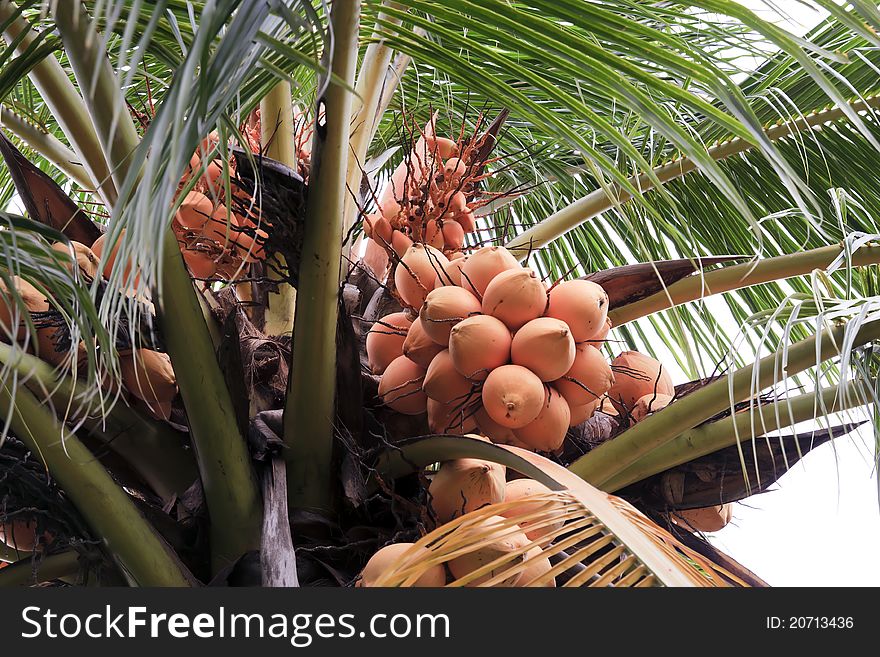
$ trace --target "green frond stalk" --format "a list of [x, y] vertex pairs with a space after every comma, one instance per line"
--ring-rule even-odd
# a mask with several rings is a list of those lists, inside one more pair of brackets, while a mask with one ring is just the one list
[[683, 433], [661, 447], [652, 451], [604, 484], [602, 488], [610, 493], [651, 476], [719, 450], [801, 422], [813, 420], [818, 412], [829, 414], [844, 411], [863, 404], [866, 398], [858, 395], [859, 385], [850, 381], [844, 388], [845, 392], [841, 395], [841, 388], [835, 386], [777, 401], [735, 414], [712, 423], [704, 424]]
[[214, 573], [234, 562], [247, 552], [259, 548], [262, 514], [259, 494], [245, 440], [240, 432], [232, 400], [216, 358], [215, 350], [174, 234], [169, 230], [166, 234], [162, 272], [162, 293], [159, 299], [159, 312], [167, 347], [185, 406], [211, 522], [211, 548]]
[[[261, 124], [261, 139], [267, 156], [295, 170], [297, 169], [291, 85], [289, 81], [284, 80], [277, 83], [272, 89], [260, 102]], [[288, 335], [292, 333], [296, 304], [296, 288], [281, 280], [278, 284], [278, 291], [268, 294], [264, 331], [268, 335], [277, 336]], [[278, 261], [276, 265], [279, 271], [286, 271], [287, 265], [282, 255], [275, 255]]]
[[[83, 100], [56, 58], [49, 56], [33, 68], [28, 75], [55, 118], [88, 173], [91, 182], [87, 187], [94, 188], [110, 208], [116, 203], [117, 189], [110, 174], [110, 170]], [[22, 33], [31, 30], [28, 23], [23, 17], [19, 16], [8, 25], [5, 35], [10, 42], [19, 37]], [[0, 21], [6, 21], [19, 11], [12, 2], [5, 1], [0, 4]], [[25, 49], [34, 37], [25, 33], [18, 50]]]
[[27, 144], [31, 148], [39, 153], [82, 188], [89, 191], [94, 185], [84, 167], [80, 164], [77, 155], [55, 137], [41, 130], [16, 114], [6, 106], [0, 106], [0, 125]]
[[53, 4], [55, 21], [61, 35], [64, 46], [90, 115], [117, 189], [122, 189], [131, 164], [130, 159], [139, 144], [139, 137], [129, 112], [121, 89], [106, 53], [102, 46], [103, 42], [87, 13], [86, 8], [80, 0], [68, 0]]
[[191, 582], [181, 563], [168, 545], [138, 511], [129, 497], [78, 439], [59, 423], [49, 409], [27, 390], [18, 388], [13, 394], [8, 381], [0, 385], [0, 408], [9, 413], [7, 419], [13, 432], [45, 465], [49, 474], [57, 481], [94, 532], [106, 541], [107, 548], [134, 583], [141, 586], [189, 586]]
[[71, 550], [39, 558], [36, 563], [28, 556], [6, 566], [0, 572], [0, 588], [23, 587], [54, 580], [72, 577], [76, 575], [80, 568], [79, 555], [76, 551]]
[[[644, 420], [620, 435], [589, 452], [571, 465], [570, 470], [593, 485], [602, 488], [613, 478], [640, 459], [718, 413], [776, 383], [838, 355], [848, 325], [843, 325], [823, 332], [821, 337], [815, 336], [795, 343], [787, 348], [785, 360], [775, 353], [699, 389]], [[856, 348], [880, 337], [880, 320], [861, 325], [855, 335], [851, 347]]]
[[[825, 269], [845, 251], [843, 245], [833, 245], [803, 252], [786, 255], [730, 266], [684, 278], [670, 285], [664, 290], [637, 301], [612, 309], [607, 315], [615, 327], [672, 307], [713, 295], [733, 291], [760, 284], [808, 274], [817, 269]], [[880, 264], [880, 245], [865, 245], [852, 254], [851, 264], [854, 268]]]
[[344, 85], [353, 86], [357, 56], [360, 1], [334, 3], [330, 16], [335, 41], [329, 71], [341, 81], [330, 84], [318, 106], [324, 110], [325, 128], [316, 127], [312, 151], [312, 161], [300, 271], [292, 360], [283, 420], [284, 439], [287, 447], [284, 453], [287, 463], [289, 498], [292, 508], [308, 507], [326, 510], [332, 508], [332, 482], [336, 479], [332, 464], [335, 420], [336, 342], [342, 233], [352, 94]]
[[[525, 259], [531, 251], [542, 247], [580, 225], [621, 204], [634, 198], [633, 194], [615, 183], [607, 189], [598, 189], [553, 214], [509, 241], [505, 246], [521, 259]], [[880, 107], [880, 96], [874, 96], [864, 100], [854, 101], [845, 108], [836, 107], [769, 128], [765, 132], [766, 138], [771, 142], [846, 118], [848, 111], [862, 112]], [[664, 184], [698, 170], [698, 163], [690, 157], [683, 157], [670, 163], [654, 168], [651, 173], [631, 177], [629, 183], [643, 194], [656, 187], [655, 180]], [[714, 161], [720, 161], [750, 150], [756, 146], [743, 138], [735, 138], [708, 149], [708, 153]]]
[[[381, 23], [377, 22], [373, 35], [375, 41], [367, 47], [357, 78], [353, 103], [349, 153], [346, 178], [349, 192], [345, 198], [345, 220], [343, 226], [343, 235], [347, 234], [352, 225], [356, 222], [358, 210], [356, 200], [359, 196], [363, 168], [369, 146], [374, 134], [374, 128], [382, 118], [378, 113], [387, 71], [391, 61], [393, 50], [381, 37]], [[378, 21], [388, 20], [388, 16], [380, 13]], [[400, 24], [400, 19], [390, 19], [391, 23]], [[395, 3], [391, 4], [395, 7], [400, 7]]]

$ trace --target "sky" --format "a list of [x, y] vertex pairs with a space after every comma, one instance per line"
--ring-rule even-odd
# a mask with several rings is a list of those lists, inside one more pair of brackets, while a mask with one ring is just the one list
[[[733, 521], [721, 531], [710, 536], [710, 541], [773, 586], [880, 586], [880, 562], [875, 558], [880, 544], [880, 510], [877, 475], [872, 459], [873, 434], [869, 425], [857, 432], [817, 448], [781, 478], [770, 491], [746, 499], [734, 506]], [[790, 16], [782, 25], [795, 33], [802, 34], [821, 20], [823, 15], [806, 7], [797, 0], [776, 0], [773, 5]], [[739, 0], [768, 19], [774, 16], [762, 0]]]

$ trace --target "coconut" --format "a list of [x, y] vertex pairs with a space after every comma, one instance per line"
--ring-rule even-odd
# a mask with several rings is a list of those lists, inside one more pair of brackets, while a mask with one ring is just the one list
[[78, 268], [89, 280], [93, 280], [98, 276], [99, 266], [99, 259], [89, 247], [79, 242], [71, 241], [69, 245], [63, 242], [58, 242], [52, 245], [52, 249], [66, 256], [65, 262], [68, 263], [68, 270], [72, 272], [72, 262], [70, 259], [71, 248], [72, 248]]
[[488, 315], [476, 315], [460, 322], [454, 326], [450, 334], [449, 345], [450, 354], [457, 370], [464, 376], [472, 380], [484, 380], [492, 370], [509, 362], [510, 355], [511, 337], [509, 330], [500, 320]]
[[461, 274], [461, 269], [468, 257], [458, 251], [452, 255], [449, 263], [443, 268], [443, 272], [438, 274], [435, 280], [434, 288], [451, 285], [461, 286], [462, 279]]
[[611, 319], [606, 317], [604, 328], [600, 329], [596, 335], [587, 342], [590, 346], [600, 350], [606, 341], [613, 326]]
[[467, 173], [467, 165], [458, 157], [448, 158], [444, 163], [443, 172], [444, 177], [447, 182], [455, 184]]
[[661, 394], [671, 396], [675, 394], [674, 386], [671, 378], [660, 362], [644, 354], [633, 351], [628, 351], [620, 354], [612, 361], [611, 366], [614, 372], [614, 383], [608, 392], [611, 400], [619, 412], [630, 411], [634, 408], [636, 402], [642, 397], [649, 394]]
[[463, 458], [443, 462], [440, 468], [433, 478], [428, 490], [430, 507], [441, 524], [448, 522], [456, 517], [478, 509], [484, 506], [504, 501], [506, 468], [502, 465], [489, 461], [470, 458]]
[[364, 216], [363, 225], [364, 232], [366, 236], [376, 241], [383, 246], [391, 244], [393, 228], [387, 218], [379, 214], [373, 214]]
[[37, 520], [16, 516], [0, 524], [0, 542], [12, 549], [22, 552], [32, 552], [36, 549], [52, 543], [55, 537], [50, 532], [43, 532], [41, 537], [37, 535]]
[[416, 317], [409, 329], [403, 345], [403, 355], [424, 368], [428, 367], [435, 356], [440, 352], [444, 350], [444, 347], [433, 340], [424, 332], [420, 318]]
[[600, 351], [586, 346], [580, 346], [576, 352], [574, 361], [571, 367], [564, 376], [554, 382], [554, 386], [572, 407], [584, 405], [597, 399], [610, 390], [616, 379], [612, 370]]
[[533, 270], [519, 267], [501, 272], [489, 283], [483, 295], [482, 304], [483, 312], [494, 316], [506, 324], [512, 331], [516, 331], [529, 322], [543, 315], [547, 302], [547, 292], [539, 277]]
[[[264, 246], [269, 236], [266, 231], [256, 228], [254, 238], [245, 232], [239, 232], [235, 237], [235, 244], [242, 259], [247, 263], [254, 263], [265, 259], [266, 255]], [[241, 224], [243, 218], [236, 214], [237, 221]]]
[[228, 212], [224, 205], [220, 205], [213, 212], [210, 219], [200, 231], [201, 235], [216, 242], [223, 248], [236, 241], [240, 234], [237, 217], [233, 212]]
[[[108, 233], [104, 233], [95, 240], [91, 247], [92, 251], [100, 260], [105, 258], [105, 263], [102, 272], [104, 278], [109, 279], [113, 269], [125, 231], [123, 228], [110, 254], [106, 255], [104, 254]], [[132, 268], [130, 259], [123, 273], [123, 287], [136, 286], [140, 279], [139, 273], [132, 278]]]
[[474, 412], [474, 418], [480, 431], [488, 437], [491, 442], [498, 444], [513, 445], [525, 448], [516, 437], [513, 430], [497, 423], [486, 413], [485, 409], [482, 405]]
[[[552, 492], [548, 487], [533, 479], [524, 478], [514, 480], [507, 483], [505, 491], [505, 502], [512, 502], [537, 495], [550, 493]], [[500, 513], [505, 517], [514, 519], [539, 512], [549, 506], [549, 502], [534, 500], [530, 501], [526, 500], [521, 504]], [[521, 528], [530, 540], [537, 540], [546, 535], [561, 528], [565, 522], [560, 520], [549, 525], [532, 528], [538, 521], [534, 520], [518, 522]]]
[[375, 322], [367, 334], [366, 339], [366, 352], [371, 369], [374, 374], [382, 374], [391, 362], [403, 354], [403, 346], [412, 323], [404, 312], [397, 312], [384, 316]]
[[202, 231], [212, 216], [214, 209], [213, 201], [205, 195], [199, 192], [191, 191], [185, 197], [175, 215], [174, 220], [178, 227], [185, 230]]
[[505, 427], [516, 429], [524, 427], [536, 419], [546, 404], [547, 390], [538, 377], [528, 369], [518, 365], [505, 365], [492, 370], [484, 383], [482, 393], [483, 406], [491, 419]]
[[434, 433], [465, 435], [475, 430], [477, 425], [474, 419], [472, 405], [465, 404], [462, 400], [446, 403], [429, 398], [427, 402], [428, 423], [430, 431]]
[[145, 402], [150, 410], [158, 417], [168, 419], [170, 412], [170, 405], [178, 391], [175, 374], [168, 355], [148, 349], [138, 349], [134, 351], [120, 352], [121, 379], [126, 388], [131, 394]]
[[392, 250], [396, 253], [399, 258], [402, 258], [413, 245], [412, 239], [399, 230], [394, 230], [392, 234], [391, 245]]
[[490, 282], [499, 274], [510, 269], [519, 269], [520, 267], [513, 255], [503, 247], [495, 246], [487, 246], [479, 249], [470, 256], [462, 268], [462, 287], [477, 293], [481, 298]]
[[519, 441], [535, 451], [552, 452], [557, 450], [561, 447], [570, 424], [570, 409], [567, 402], [555, 389], [548, 387], [545, 404], [539, 414], [532, 422], [521, 428], [515, 429], [514, 433]]
[[533, 371], [542, 381], [549, 382], [558, 379], [571, 369], [576, 355], [576, 347], [569, 328], [563, 321], [548, 317], [541, 317], [530, 321], [517, 331], [511, 343], [511, 361], [515, 364], [521, 365]]
[[605, 326], [608, 308], [608, 295], [601, 286], [591, 281], [578, 279], [559, 283], [549, 291], [549, 302], [545, 315], [566, 321], [576, 342], [580, 343], [594, 338]]
[[212, 277], [216, 272], [217, 265], [213, 258], [205, 252], [195, 249], [188, 249], [184, 248], [182, 251], [183, 258], [193, 278], [198, 279], [207, 279]]
[[468, 210], [466, 195], [460, 191], [456, 191], [452, 193], [444, 195], [438, 203], [438, 207], [444, 211], [444, 218], [447, 216], [454, 216]]
[[434, 289], [427, 295], [420, 311], [420, 316], [423, 331], [438, 344], [448, 346], [451, 329], [461, 321], [471, 316], [480, 314], [481, 308], [480, 301], [472, 294], [463, 288], [455, 286], [443, 286]]
[[28, 330], [25, 313], [36, 312], [47, 312], [50, 306], [45, 297], [39, 290], [25, 280], [17, 276], [12, 276], [12, 282], [26, 310], [22, 310], [15, 302], [4, 281], [0, 278], [0, 332], [0, 339], [5, 341], [9, 338], [22, 341], [27, 336]]
[[476, 229], [476, 218], [473, 211], [468, 208], [454, 216], [454, 220], [461, 225], [465, 234], [473, 233]]
[[421, 308], [427, 294], [432, 291], [438, 272], [449, 263], [448, 259], [437, 249], [428, 245], [418, 244], [413, 244], [405, 253], [396, 267], [394, 280], [398, 293], [407, 305], [417, 310]]
[[588, 420], [599, 407], [601, 403], [601, 399], [596, 399], [589, 403], [577, 406], [570, 406], [570, 426], [573, 427], [577, 426]]
[[[365, 566], [356, 585], [360, 587], [373, 587], [378, 579], [390, 569], [399, 567], [403, 563], [411, 563], [419, 561], [430, 555], [426, 548], [420, 547], [416, 548], [413, 543], [394, 543], [386, 546], [374, 553]], [[446, 574], [443, 565], [437, 564], [428, 568], [411, 586], [416, 587], [443, 587], [446, 582]]]
[[635, 422], [639, 422], [651, 414], [664, 408], [673, 401], [673, 397], [669, 395], [650, 393], [638, 399], [631, 412], [631, 419]]
[[691, 532], [714, 532], [722, 529], [732, 520], [732, 504], [728, 503], [721, 505], [684, 510], [678, 510], [671, 512], [669, 516], [673, 523]]
[[[517, 585], [519, 587], [527, 587], [532, 585], [531, 583], [542, 577], [552, 569], [551, 561], [543, 553], [540, 547], [535, 546], [525, 554], [525, 560], [528, 566], [521, 572], [521, 577]], [[545, 583], [534, 586], [551, 587], [556, 587], [555, 578], [550, 577]]]
[[443, 350], [435, 356], [428, 367], [424, 377], [423, 390], [430, 399], [445, 403], [459, 403], [479, 398], [476, 394], [471, 395], [473, 384], [458, 372], [455, 368], [448, 350]]
[[[500, 559], [504, 559], [488, 573], [475, 579], [465, 586], [474, 587], [486, 582], [498, 575], [507, 572], [524, 562], [529, 541], [525, 534], [513, 527], [504, 526], [506, 519], [501, 516], [491, 516], [467, 528], [468, 532], [480, 537], [478, 544], [489, 543], [468, 552], [449, 561], [448, 566], [454, 577], [460, 579], [479, 569]], [[522, 571], [511, 574], [494, 586], [511, 587], [516, 586], [523, 578]]]
[[465, 233], [463, 227], [458, 222], [451, 220], [443, 221], [442, 232], [442, 237], [446, 248], [452, 250], [460, 249], [464, 245], [465, 237]]
[[441, 137], [436, 137], [432, 146], [432, 148], [441, 158], [445, 159], [457, 156], [459, 152], [459, 148], [457, 142], [447, 138]]
[[416, 415], [426, 412], [427, 398], [421, 388], [422, 383], [426, 370], [404, 356], [399, 356], [389, 364], [382, 375], [379, 384], [378, 393], [385, 405], [398, 412], [409, 415]]

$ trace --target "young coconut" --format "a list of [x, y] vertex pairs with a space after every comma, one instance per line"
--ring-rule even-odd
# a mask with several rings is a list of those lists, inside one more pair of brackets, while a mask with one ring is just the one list
[[551, 577], [539, 584], [532, 584], [549, 573], [552, 568], [551, 562], [543, 553], [540, 547], [535, 546], [525, 554], [526, 566], [517, 585], [519, 587], [556, 587], [555, 578]]
[[121, 379], [126, 388], [131, 394], [145, 402], [152, 413], [158, 417], [166, 420], [170, 417], [171, 403], [178, 391], [175, 374], [168, 355], [148, 349], [138, 349], [133, 351], [120, 352]]
[[547, 387], [546, 401], [538, 416], [531, 422], [525, 426], [514, 430], [517, 439], [533, 451], [552, 452], [558, 450], [562, 445], [569, 427], [571, 415], [569, 405], [562, 396], [552, 387]]
[[[104, 278], [109, 279], [111, 274], [126, 230], [123, 228], [109, 255], [104, 253], [109, 233], [105, 233], [98, 237], [92, 245], [91, 249], [95, 256], [104, 261], [104, 266], [102, 272]], [[122, 287], [136, 286], [140, 279], [139, 272], [132, 277], [132, 267], [130, 259], [123, 272]]]
[[214, 210], [214, 206], [212, 200], [200, 192], [192, 191], [186, 195], [174, 217], [175, 224], [181, 229], [195, 231], [202, 231], [210, 219]]
[[20, 516], [16, 516], [0, 524], [0, 542], [12, 549], [22, 552], [33, 552], [37, 549], [52, 543], [56, 538], [49, 532], [45, 530], [40, 537], [37, 532], [37, 523], [35, 519], [26, 519]]
[[[500, 513], [506, 518], [515, 519], [539, 512], [550, 507], [550, 503], [544, 501], [529, 499], [539, 495], [552, 493], [550, 489], [536, 480], [524, 478], [508, 482], [505, 491], [505, 502], [511, 502], [523, 500], [521, 504]], [[518, 523], [530, 540], [537, 540], [546, 535], [561, 528], [565, 522], [560, 520], [543, 526], [535, 526], [544, 524], [538, 519], [522, 521]]]
[[196, 249], [192, 249], [182, 248], [182, 255], [192, 277], [196, 279], [207, 279], [212, 277], [216, 273], [217, 265], [213, 258], [206, 253]]
[[503, 426], [492, 420], [482, 405], [475, 411], [474, 415], [478, 428], [491, 442], [497, 444], [512, 445], [528, 449], [527, 446], [520, 443], [512, 429]]
[[459, 322], [472, 316], [480, 314], [481, 310], [480, 301], [472, 294], [463, 288], [455, 286], [444, 286], [433, 289], [426, 297], [420, 311], [420, 317], [423, 331], [437, 343], [444, 346], [448, 346], [450, 333], [453, 327]]
[[462, 458], [443, 462], [440, 468], [433, 478], [429, 487], [429, 505], [440, 523], [446, 523], [459, 516], [487, 505], [504, 501], [506, 470], [505, 466], [489, 461], [470, 458]]
[[669, 395], [650, 393], [638, 399], [631, 412], [631, 419], [635, 422], [640, 422], [651, 414], [664, 408], [673, 401], [673, 397]]
[[526, 367], [532, 371], [544, 382], [554, 381], [565, 375], [572, 367], [576, 354], [575, 342], [566, 323], [558, 319], [547, 317], [541, 317], [530, 321], [517, 331], [513, 338], [511, 346], [511, 362]]
[[713, 532], [722, 530], [732, 519], [732, 504], [728, 503], [721, 505], [684, 510], [678, 510], [671, 512], [669, 516], [673, 523], [690, 532]]
[[606, 317], [604, 328], [601, 329], [594, 337], [587, 341], [587, 344], [597, 349], [601, 349], [605, 343], [613, 326], [611, 319]]
[[[468, 533], [479, 537], [478, 544], [488, 543], [449, 561], [448, 566], [457, 581], [490, 564], [494, 564], [489, 572], [476, 578], [464, 586], [476, 587], [497, 576], [508, 572], [523, 562], [528, 551], [529, 541], [523, 532], [517, 530], [516, 526], [510, 527], [506, 526], [507, 520], [501, 516], [491, 516], [467, 528]], [[500, 587], [515, 587], [524, 578], [521, 571], [511, 574], [494, 585]]]
[[427, 407], [427, 398], [422, 389], [422, 383], [426, 370], [404, 356], [399, 356], [390, 363], [380, 378], [378, 393], [385, 405], [398, 412], [408, 415], [417, 415], [425, 412]]
[[434, 357], [426, 371], [422, 388], [429, 398], [444, 403], [462, 403], [480, 398], [478, 394], [473, 392], [474, 384], [459, 373], [453, 363], [448, 350], [443, 350]]
[[52, 249], [66, 256], [66, 260], [69, 271], [73, 271], [73, 264], [70, 259], [71, 249], [72, 248], [78, 268], [85, 276], [89, 281], [94, 280], [99, 274], [99, 259], [89, 247], [79, 242], [71, 241], [69, 245], [63, 242], [57, 242], [52, 245]]
[[[365, 566], [355, 586], [360, 587], [374, 587], [376, 582], [384, 573], [393, 568], [398, 568], [409, 563], [413, 563], [421, 560], [429, 555], [428, 549], [422, 547], [416, 548], [413, 543], [396, 543], [385, 546], [376, 552], [369, 560]], [[411, 586], [416, 587], [443, 587], [446, 582], [446, 575], [444, 567], [440, 564], [428, 567]]]
[[619, 412], [631, 411], [640, 398], [649, 394], [659, 394], [673, 396], [675, 391], [671, 377], [659, 361], [641, 353], [633, 351], [628, 351], [620, 354], [611, 362], [611, 367], [614, 372], [614, 383], [608, 391], [609, 397]]
[[457, 401], [446, 403], [429, 398], [427, 402], [428, 423], [430, 431], [434, 433], [465, 435], [475, 430], [477, 426], [473, 416], [473, 405], [466, 404], [462, 401]]
[[452, 360], [457, 370], [465, 377], [475, 381], [484, 380], [492, 370], [509, 362], [510, 357], [511, 337], [509, 329], [499, 320], [489, 315], [476, 315], [456, 324], [450, 334], [449, 349]]
[[442, 237], [446, 248], [450, 250], [456, 250], [463, 247], [465, 239], [465, 233], [463, 227], [459, 223], [452, 220], [443, 221], [442, 230]]
[[399, 258], [403, 258], [404, 256], [413, 245], [412, 239], [399, 230], [394, 230], [392, 234], [391, 245], [392, 250], [396, 253]]
[[573, 427], [577, 426], [588, 420], [601, 405], [601, 399], [596, 399], [589, 403], [577, 406], [570, 406], [570, 426]]
[[492, 370], [483, 385], [482, 394], [483, 405], [490, 418], [503, 426], [513, 429], [523, 428], [536, 419], [546, 404], [547, 390], [539, 378], [528, 369], [518, 365], [503, 365]]
[[483, 295], [482, 304], [483, 313], [493, 315], [507, 325], [512, 331], [516, 331], [529, 322], [542, 316], [547, 305], [547, 292], [541, 280], [532, 269], [515, 268], [501, 272], [489, 283]]
[[385, 316], [376, 321], [370, 329], [366, 337], [366, 351], [371, 369], [374, 374], [382, 374], [391, 362], [403, 354], [403, 347], [412, 322], [407, 316], [405, 312], [397, 312]]
[[[462, 286], [462, 280], [461, 269], [468, 257], [458, 252], [453, 254], [449, 262], [437, 276], [434, 285], [435, 289], [442, 286], [450, 286], [448, 285]], [[460, 257], [455, 257], [457, 255]]]
[[444, 347], [433, 340], [424, 332], [420, 318], [417, 317], [410, 326], [403, 345], [403, 355], [424, 368], [428, 367], [435, 356], [440, 352], [444, 350]]
[[605, 326], [608, 308], [608, 295], [601, 286], [591, 281], [577, 279], [559, 283], [549, 291], [549, 302], [545, 315], [559, 319], [567, 323], [576, 342], [581, 343], [594, 338]]
[[491, 281], [498, 275], [505, 271], [520, 268], [519, 264], [506, 248], [497, 246], [487, 246], [479, 249], [470, 256], [462, 267], [462, 287], [476, 294], [481, 299]]
[[552, 384], [572, 407], [587, 404], [599, 398], [610, 390], [616, 379], [615, 375], [600, 351], [586, 346], [582, 346], [577, 349], [574, 361], [570, 369], [561, 377]]
[[432, 246], [421, 244], [412, 244], [402, 257], [396, 268], [394, 278], [397, 291], [405, 303], [416, 310], [420, 309], [428, 293], [432, 291], [437, 275], [449, 262], [447, 258], [442, 253]]

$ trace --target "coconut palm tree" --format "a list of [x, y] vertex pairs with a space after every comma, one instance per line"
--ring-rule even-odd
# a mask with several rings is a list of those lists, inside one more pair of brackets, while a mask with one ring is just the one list
[[[451, 459], [477, 458], [501, 464], [555, 490], [535, 496], [529, 522], [558, 528], [519, 547], [493, 579], [478, 569], [457, 582], [511, 583], [527, 566], [516, 558], [537, 547], [554, 568], [536, 583], [761, 585], [762, 581], [673, 520], [681, 511], [730, 503], [764, 490], [811, 448], [854, 429], [876, 398], [878, 217], [877, 3], [810, 0], [819, 24], [803, 38], [735, 1], [649, 2], [626, 0], [385, 0], [58, 1], [0, 0], [0, 122], [3, 128], [0, 206], [4, 208], [0, 370], [3, 560], [0, 585], [53, 581], [143, 585], [351, 583], [375, 549], [391, 542], [420, 541], [379, 583], [406, 584], [489, 536], [478, 523], [514, 507], [489, 506], [429, 532], [424, 473]], [[385, 269], [405, 267], [390, 248], [376, 261], [361, 261], [383, 187], [395, 170], [412, 173], [411, 154], [428, 132], [449, 135], [468, 160], [476, 225], [465, 246], [501, 245], [551, 282], [583, 276], [607, 291], [614, 333], [603, 347], [608, 356], [630, 348], [650, 353], [692, 380], [675, 387], [673, 403], [636, 423], [599, 412], [570, 430], [562, 449], [548, 455], [429, 430], [424, 415], [402, 416], [377, 401], [377, 378], [367, 370], [363, 339], [368, 327], [402, 301]], [[768, 436], [810, 419], [819, 431]]]

